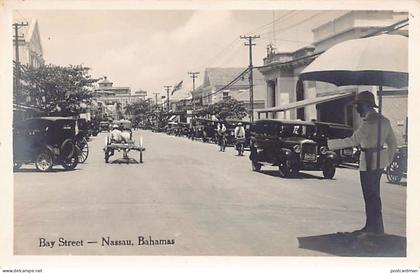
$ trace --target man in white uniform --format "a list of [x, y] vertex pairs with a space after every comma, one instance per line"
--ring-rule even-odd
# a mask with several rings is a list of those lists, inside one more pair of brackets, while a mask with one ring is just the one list
[[[328, 140], [328, 146], [330, 150], [335, 150], [357, 146], [361, 146], [361, 151], [359, 167], [361, 184], [365, 203], [366, 223], [362, 229], [354, 231], [356, 233], [365, 232], [379, 234], [384, 234], [384, 228], [382, 214], [382, 209], [380, 195], [380, 179], [384, 168], [386, 168], [392, 160], [396, 149], [396, 139], [389, 120], [383, 116], [378, 114], [374, 109], [376, 106], [373, 94], [367, 90], [358, 94], [354, 103], [357, 105], [357, 111], [363, 119], [362, 123], [358, 130], [350, 137], [343, 139]], [[377, 167], [378, 120], [381, 122], [380, 157], [379, 170]], [[387, 145], [386, 149], [384, 146], [385, 142]]]

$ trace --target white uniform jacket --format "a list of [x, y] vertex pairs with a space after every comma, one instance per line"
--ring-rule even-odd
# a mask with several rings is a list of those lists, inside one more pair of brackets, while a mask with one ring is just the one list
[[[337, 150], [345, 148], [360, 146], [362, 150], [360, 157], [359, 170], [362, 171], [367, 171], [366, 153], [364, 149], [369, 148], [377, 149], [377, 131], [379, 116], [381, 121], [381, 139], [380, 143], [382, 148], [380, 152], [380, 168], [382, 169], [387, 167], [392, 160], [396, 150], [396, 139], [389, 120], [375, 112], [370, 112], [363, 119], [362, 124], [358, 130], [356, 130], [352, 136], [344, 139], [336, 139], [328, 140], [328, 148], [331, 150]], [[371, 170], [375, 170], [377, 165], [377, 151], [373, 149], [371, 164]], [[384, 143], [386, 143], [386, 147], [384, 147]]]

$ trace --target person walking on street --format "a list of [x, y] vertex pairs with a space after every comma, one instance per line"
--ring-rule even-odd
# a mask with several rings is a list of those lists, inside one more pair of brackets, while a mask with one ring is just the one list
[[219, 137], [219, 144], [220, 150], [218, 151], [222, 151], [225, 152], [226, 144], [226, 130], [227, 130], [225, 125], [224, 122], [220, 122], [222, 123], [218, 123], [217, 128], [217, 133]]
[[[384, 234], [384, 227], [382, 215], [382, 207], [380, 195], [380, 181], [383, 170], [392, 161], [396, 148], [396, 141], [394, 133], [389, 120], [375, 111], [376, 106], [374, 96], [370, 91], [363, 91], [357, 95], [355, 100], [356, 108], [362, 119], [362, 123], [358, 130], [350, 137], [342, 139], [336, 139], [328, 140], [328, 148], [331, 150], [337, 150], [345, 148], [360, 146], [361, 151], [359, 167], [361, 184], [365, 204], [366, 222], [364, 227], [353, 232], [357, 234], [364, 233]], [[380, 121], [381, 130], [380, 149], [377, 148], [378, 136], [378, 125]], [[377, 168], [377, 153], [380, 152], [380, 161], [379, 168]], [[386, 142], [387, 148], [383, 147]]]
[[236, 143], [236, 148], [238, 152], [238, 155], [243, 155], [243, 151], [245, 142], [245, 130], [241, 122], [239, 122], [235, 128], [234, 131], [234, 135]]

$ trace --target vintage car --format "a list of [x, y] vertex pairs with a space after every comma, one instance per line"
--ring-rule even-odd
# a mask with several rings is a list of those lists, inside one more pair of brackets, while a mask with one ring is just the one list
[[217, 129], [217, 121], [211, 119], [197, 118], [196, 117], [193, 127], [194, 135], [194, 139], [200, 139], [204, 142], [217, 142], [216, 127]]
[[297, 176], [300, 170], [322, 170], [324, 178], [331, 179], [334, 177], [337, 160], [337, 155], [332, 151], [328, 151], [326, 146], [311, 139], [312, 133], [315, 125], [311, 122], [297, 121], [263, 120], [258, 120], [251, 125], [251, 136], [250, 157], [253, 171], [260, 171], [262, 165], [267, 164], [279, 167], [279, 175], [282, 177], [290, 177]]
[[177, 129], [175, 133], [178, 136], [188, 136], [190, 132], [190, 124], [185, 122], [178, 122], [177, 127]]
[[38, 170], [43, 172], [48, 171], [55, 165], [62, 165], [67, 170], [74, 169], [78, 164], [78, 157], [79, 151], [75, 140], [78, 133], [77, 119], [69, 117], [39, 117], [22, 121], [15, 124], [13, 130], [13, 150], [14, 170], [19, 169], [23, 164], [34, 163]]
[[[348, 137], [352, 136], [353, 132], [353, 128], [349, 126], [342, 124], [323, 122], [314, 122], [315, 126], [314, 128], [313, 139], [319, 143], [326, 145], [328, 139], [339, 139]], [[337, 155], [338, 164], [349, 163], [359, 163], [360, 149], [356, 147], [351, 147], [343, 149], [334, 151]]]
[[164, 126], [164, 131], [169, 135], [175, 135], [176, 133], [177, 128], [178, 126], [177, 122], [170, 121], [170, 123], [169, 121], [165, 127]]
[[386, 169], [386, 174], [387, 178], [390, 183], [400, 183], [400, 182], [403, 177], [407, 177], [407, 173], [408, 153], [408, 148], [407, 144], [405, 144], [398, 147], [396, 152], [391, 163], [390, 164]]

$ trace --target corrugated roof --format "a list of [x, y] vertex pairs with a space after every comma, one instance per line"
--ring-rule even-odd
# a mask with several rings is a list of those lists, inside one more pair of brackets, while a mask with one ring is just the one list
[[[226, 68], [216, 67], [214, 68], [206, 68], [203, 86], [209, 86], [207, 85], [216, 86], [224, 86], [228, 84], [240, 74], [248, 68], [244, 67], [234, 67]], [[255, 85], [264, 84], [264, 78], [262, 74], [256, 69], [254, 69], [253, 77]], [[248, 85], [248, 76], [246, 75], [233, 85]]]

